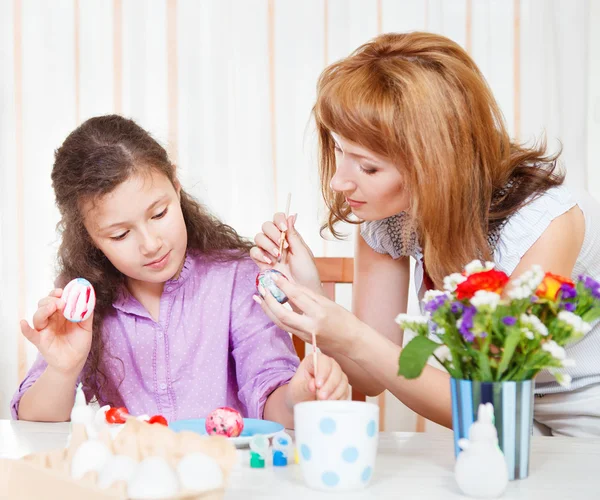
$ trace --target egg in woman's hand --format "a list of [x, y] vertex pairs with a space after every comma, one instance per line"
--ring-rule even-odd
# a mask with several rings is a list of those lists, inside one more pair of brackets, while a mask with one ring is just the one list
[[115, 455], [110, 457], [98, 476], [98, 486], [101, 488], [108, 488], [118, 481], [123, 481], [128, 482], [136, 470], [138, 464], [134, 459], [126, 455]]
[[223, 487], [224, 481], [223, 473], [218, 463], [212, 458], [201, 452], [196, 452], [185, 455], [180, 461], [177, 466], [177, 472], [181, 486], [186, 490], [201, 492], [215, 490]]
[[258, 291], [263, 296], [260, 290], [260, 286], [266, 291], [270, 292], [277, 301], [282, 304], [286, 303], [288, 301], [288, 297], [284, 293], [276, 284], [273, 278], [276, 276], [286, 279], [286, 276], [279, 271], [274, 269], [267, 269], [260, 272], [259, 273], [256, 278], [256, 286]]
[[165, 458], [157, 456], [151, 456], [140, 462], [128, 482], [128, 497], [132, 499], [155, 499], [171, 497], [176, 495], [179, 490], [179, 482], [176, 474], [170, 466]]
[[82, 478], [87, 472], [100, 472], [104, 467], [112, 455], [110, 449], [102, 442], [95, 440], [89, 440], [83, 442], [74, 453], [71, 466], [71, 474], [73, 478], [78, 479]]

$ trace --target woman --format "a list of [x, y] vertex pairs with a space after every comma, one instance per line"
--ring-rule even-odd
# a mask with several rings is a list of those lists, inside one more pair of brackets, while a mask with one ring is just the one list
[[[393, 319], [406, 310], [409, 281], [409, 257], [416, 259], [414, 284], [420, 299], [427, 289], [443, 288], [443, 277], [461, 269], [473, 259], [495, 260], [497, 268], [516, 277], [535, 263], [556, 274], [575, 277], [581, 273], [600, 279], [600, 250], [598, 206], [589, 199], [563, 186], [564, 176], [556, 172], [557, 155], [546, 155], [544, 144], [528, 148], [510, 140], [501, 113], [479, 69], [463, 49], [447, 38], [428, 33], [384, 34], [357, 49], [352, 55], [326, 68], [320, 77], [314, 113], [320, 141], [320, 173], [322, 190], [329, 212], [326, 227], [337, 237], [334, 225], [341, 220], [359, 225], [355, 257], [354, 315], [322, 296], [319, 277], [312, 255], [294, 228], [295, 219], [278, 214], [257, 234], [251, 256], [264, 268], [274, 266], [280, 230], [288, 229], [288, 268], [281, 269], [296, 283], [280, 282], [281, 289], [289, 296], [295, 311], [290, 311], [268, 296], [255, 298], [278, 325], [309, 342], [313, 331], [318, 334], [320, 348], [340, 362], [352, 385], [371, 396], [387, 389], [416, 412], [443, 425], [452, 426], [448, 374], [429, 366], [416, 381], [396, 377], [403, 336]], [[569, 357], [576, 359], [571, 389], [565, 390], [543, 372], [537, 379], [535, 416], [537, 431], [547, 434], [600, 435], [600, 328], [596, 325], [588, 335], [568, 349]], [[584, 401], [585, 412], [574, 409]]]

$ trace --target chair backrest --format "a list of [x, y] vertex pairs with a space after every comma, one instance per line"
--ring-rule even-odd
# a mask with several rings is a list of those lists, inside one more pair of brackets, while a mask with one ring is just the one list
[[[318, 270], [321, 277], [323, 288], [329, 298], [334, 301], [336, 297], [335, 284], [352, 284], [354, 276], [354, 265], [353, 258], [335, 257], [319, 257], [315, 259]], [[306, 350], [306, 344], [300, 339], [294, 335], [293, 340], [295, 348], [300, 359], [304, 358]], [[359, 401], [366, 401], [366, 396], [359, 391], [352, 389], [352, 400]]]

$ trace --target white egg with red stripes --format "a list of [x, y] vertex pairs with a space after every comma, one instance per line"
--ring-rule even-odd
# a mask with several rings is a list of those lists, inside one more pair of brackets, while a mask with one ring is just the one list
[[84, 321], [90, 317], [94, 309], [96, 301], [95, 291], [91, 283], [87, 280], [83, 278], [76, 278], [68, 283], [64, 289], [62, 294], [62, 298], [66, 304], [63, 313], [64, 317], [68, 320], [76, 323]]

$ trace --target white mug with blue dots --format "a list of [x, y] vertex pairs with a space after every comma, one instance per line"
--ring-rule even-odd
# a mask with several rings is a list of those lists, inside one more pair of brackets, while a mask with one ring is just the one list
[[295, 432], [296, 442], [303, 478], [309, 487], [320, 490], [331, 491], [354, 490], [366, 487], [369, 483], [373, 474], [378, 444], [379, 407], [371, 403], [348, 401], [310, 401], [297, 404], [294, 408]]

